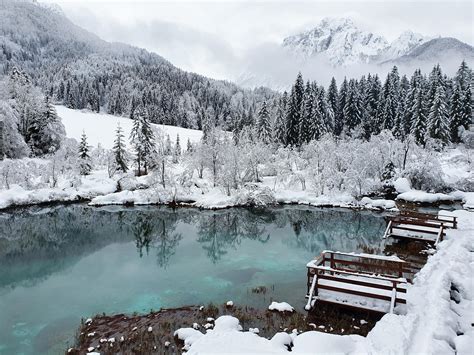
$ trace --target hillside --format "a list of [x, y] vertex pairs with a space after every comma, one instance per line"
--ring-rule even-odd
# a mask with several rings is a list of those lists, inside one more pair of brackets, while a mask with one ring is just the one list
[[146, 107], [152, 122], [200, 129], [204, 121], [208, 120], [227, 129], [238, 129], [252, 121], [257, 103], [263, 99], [275, 95], [268, 90], [252, 91], [242, 89], [232, 83], [214, 80], [178, 69], [159, 55], [129, 45], [107, 42], [73, 24], [59, 10], [44, 7], [34, 2], [5, 0], [0, 7], [0, 72], [6, 74], [14, 67], [18, 67], [32, 78], [33, 82], [38, 85], [57, 102], [75, 109], [85, 108], [117, 115], [129, 115], [133, 101]]
[[[113, 147], [117, 125], [120, 124], [127, 142], [128, 140], [133, 122], [131, 119], [123, 117], [106, 114], [101, 114], [88, 111], [83, 112], [78, 110], [69, 109], [63, 106], [56, 106], [57, 113], [65, 127], [67, 137], [76, 139], [79, 142], [83, 132], [85, 132], [90, 145], [96, 147], [99, 143], [103, 148], [110, 149]], [[153, 126], [161, 131], [165, 137], [169, 134], [171, 142], [175, 143], [177, 135], [179, 135], [181, 147], [185, 149], [188, 139], [193, 143], [199, 142], [202, 136], [202, 131], [172, 126], [154, 124]]]

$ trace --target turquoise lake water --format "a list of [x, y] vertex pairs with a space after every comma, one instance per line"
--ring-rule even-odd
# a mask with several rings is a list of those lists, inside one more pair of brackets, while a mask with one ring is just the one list
[[[292, 206], [260, 210], [230, 209], [219, 211], [203, 211], [188, 208], [174, 209], [163, 207], [124, 208], [120, 207], [91, 208], [81, 204], [46, 208], [32, 208], [0, 214], [0, 354], [62, 354], [74, 340], [74, 335], [82, 319], [98, 313], [147, 312], [153, 309], [226, 302], [231, 299], [234, 303], [266, 308], [272, 300], [288, 302], [303, 311], [306, 288], [306, 263], [325, 249], [344, 251], [362, 251], [365, 246], [379, 246], [385, 227], [383, 216], [377, 213], [332, 209], [322, 209]], [[271, 291], [264, 295], [251, 293], [251, 288], [264, 285]]]

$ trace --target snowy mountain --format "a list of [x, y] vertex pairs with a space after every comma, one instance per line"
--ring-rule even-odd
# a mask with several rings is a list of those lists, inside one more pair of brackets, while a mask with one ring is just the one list
[[308, 31], [288, 37], [283, 40], [283, 47], [293, 52], [299, 57], [308, 58], [318, 54], [324, 54], [334, 66], [346, 65], [363, 62], [369, 62], [371, 57], [380, 55], [389, 45], [384, 37], [359, 29], [350, 18], [337, 19], [325, 18], [318, 26]]
[[404, 55], [389, 61], [394, 64], [403, 64], [417, 62], [426, 62], [426, 61], [442, 63], [446, 61], [452, 61], [459, 62], [464, 59], [469, 62], [474, 61], [474, 47], [471, 46], [454, 38], [445, 37], [441, 37], [430, 40], [415, 47]]
[[415, 33], [409, 30], [404, 32], [396, 39], [385, 49], [383, 53], [383, 57], [388, 58], [397, 58], [404, 55], [408, 53], [413, 49], [424, 43], [429, 40], [429, 37], [424, 36], [418, 33]]
[[469, 64], [474, 63], [474, 52], [473, 47], [454, 38], [433, 38], [408, 30], [403, 32], [394, 40], [390, 42], [381, 35], [362, 29], [351, 18], [325, 18], [315, 28], [284, 38], [281, 44], [275, 44], [274, 48], [262, 54], [260, 58], [272, 58], [272, 61], [250, 58], [246, 63], [246, 68], [234, 79], [240, 86], [252, 88], [262, 86], [270, 87], [280, 91], [289, 89], [297, 73], [302, 72], [306, 77], [328, 83], [333, 76], [339, 81], [343, 78], [370, 72], [384, 75], [393, 65], [397, 65], [402, 73], [411, 75], [415, 69], [431, 70], [432, 66], [439, 63], [448, 72], [453, 74], [463, 59]]

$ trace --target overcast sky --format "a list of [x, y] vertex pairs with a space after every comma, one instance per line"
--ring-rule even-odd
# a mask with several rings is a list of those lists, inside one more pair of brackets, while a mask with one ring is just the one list
[[128, 1], [56, 0], [45, 1], [59, 4], [68, 17], [75, 23], [109, 41], [119, 41], [145, 48], [161, 55], [179, 67], [215, 78], [232, 79], [246, 68], [241, 68], [247, 56], [258, 54], [258, 48], [280, 43], [285, 36], [310, 28], [325, 17], [351, 17], [363, 28], [384, 36], [390, 41], [394, 39], [403, 31], [408, 29], [430, 36], [451, 36], [473, 45], [473, 6], [471, 1], [315, 1], [172, 1]]

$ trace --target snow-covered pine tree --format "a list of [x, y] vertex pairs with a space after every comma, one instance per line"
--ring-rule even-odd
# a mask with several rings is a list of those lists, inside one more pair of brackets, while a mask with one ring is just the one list
[[286, 119], [287, 137], [286, 141], [288, 145], [297, 146], [300, 144], [300, 125], [302, 112], [302, 108], [304, 96], [304, 85], [303, 78], [300, 72], [297, 77], [296, 81], [292, 88], [287, 109]]
[[472, 123], [472, 109], [471, 105], [472, 103], [470, 89], [463, 90], [459, 82], [456, 82], [454, 90], [450, 102], [450, 137], [452, 142], [457, 143], [461, 142], [460, 132], [460, 128], [468, 129], [470, 124]]
[[89, 153], [90, 149], [87, 142], [87, 137], [84, 131], [83, 132], [81, 138], [81, 140], [79, 146], [79, 171], [81, 175], [89, 175], [92, 170], [92, 166], [90, 157]]
[[260, 140], [261, 141], [266, 144], [270, 143], [271, 141], [271, 133], [270, 116], [267, 108], [267, 104], [266, 101], [263, 101], [262, 105], [258, 113], [257, 122], [257, 135]]
[[339, 102], [338, 94], [338, 90], [336, 81], [334, 77], [332, 77], [327, 93], [327, 103], [335, 116], [338, 110], [338, 100]]
[[412, 76], [409, 83], [409, 86], [405, 101], [406, 103], [405, 117], [403, 121], [403, 125], [404, 131], [405, 136], [411, 133], [414, 121], [413, 110], [417, 103], [418, 97], [417, 95], [421, 92], [424, 98], [425, 83], [425, 79], [421, 73], [421, 70], [417, 69]]
[[116, 130], [116, 137], [114, 143], [113, 150], [116, 166], [116, 170], [123, 172], [127, 172], [128, 170], [127, 160], [127, 156], [124, 139], [123, 131], [119, 123]]
[[471, 87], [472, 83], [472, 71], [468, 66], [465, 60], [463, 60], [458, 70], [457, 71], [455, 78], [456, 83], [460, 86], [461, 91], [465, 92], [464, 91]]
[[345, 106], [344, 106], [345, 128], [348, 134], [349, 133], [358, 126], [359, 126], [361, 122], [362, 108], [362, 104], [360, 96], [358, 89], [357, 81], [352, 78], [349, 82], [347, 96]]
[[186, 151], [188, 152], [192, 152], [193, 150], [193, 146], [189, 138], [188, 138], [187, 142], [187, 146]]
[[424, 93], [420, 87], [414, 90], [413, 100], [412, 105], [409, 109], [412, 122], [411, 132], [413, 135], [417, 144], [424, 145], [426, 140], [427, 126], [427, 120], [425, 111], [424, 98]]
[[434, 66], [429, 76], [428, 83], [428, 89], [426, 95], [426, 101], [425, 103], [426, 105], [428, 113], [433, 105], [438, 87], [442, 85], [444, 92], [446, 88], [446, 83], [445, 83], [441, 68], [439, 64], [438, 65]]
[[171, 155], [172, 153], [172, 146], [170, 136], [171, 135], [167, 134], [164, 148], [164, 154], [167, 155]]
[[445, 143], [449, 142], [449, 137], [450, 133], [449, 130], [447, 105], [446, 104], [446, 97], [444, 87], [443, 85], [439, 85], [436, 90], [429, 113], [428, 120], [428, 129], [429, 133], [432, 138], [438, 139]]
[[314, 90], [316, 94], [315, 95], [317, 104], [316, 107], [321, 116], [320, 125], [320, 136], [328, 132], [333, 132], [334, 128], [334, 112], [332, 108], [327, 99], [328, 96], [323, 86], [317, 87], [315, 84]]
[[302, 110], [299, 131], [299, 143], [301, 144], [308, 143], [314, 137], [315, 121], [316, 120], [315, 115], [316, 115], [314, 105], [317, 105], [316, 98], [314, 94], [313, 89], [309, 81], [306, 84], [302, 106]]
[[348, 82], [346, 78], [344, 79], [339, 92], [337, 110], [335, 114], [334, 127], [334, 135], [339, 136], [344, 129], [344, 125], [346, 121], [344, 110], [346, 103], [348, 92]]
[[279, 144], [286, 145], [287, 143], [286, 139], [287, 139], [286, 116], [286, 109], [288, 97], [286, 90], [282, 96], [282, 97], [279, 101], [275, 120], [273, 128], [273, 141]]
[[154, 134], [151, 127], [146, 110], [145, 111], [141, 105], [136, 107], [133, 114], [134, 120], [131, 132], [130, 139], [136, 153], [137, 175], [148, 174], [148, 169], [150, 165], [153, 153], [155, 152]]
[[173, 152], [173, 163], [178, 163], [179, 159], [179, 157], [181, 154], [181, 148], [179, 134], [177, 134], [175, 146]]

